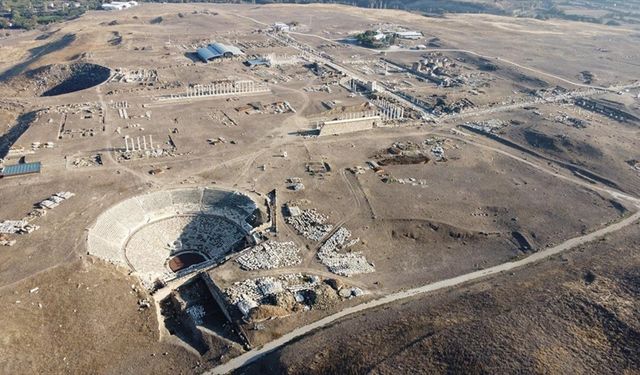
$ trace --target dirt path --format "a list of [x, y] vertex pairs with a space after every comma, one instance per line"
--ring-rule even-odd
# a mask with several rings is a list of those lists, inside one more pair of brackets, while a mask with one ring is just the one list
[[[526, 266], [593, 241], [606, 235], [633, 224], [640, 219], [640, 211], [636, 211], [634, 214], [622, 220], [588, 234], [569, 239], [556, 246], [540, 251], [518, 261], [508, 262], [481, 270], [428, 284], [415, 288], [390, 294], [378, 299], [348, 308], [302, 327], [296, 329], [283, 336], [264, 345], [243, 354], [207, 372], [208, 375], [228, 373], [258, 360], [265, 355], [313, 331], [324, 327], [344, 317], [370, 309], [418, 295], [461, 285], [507, 271]], [[617, 199], [625, 200], [640, 209], [640, 199], [634, 197], [609, 188], [590, 184], [561, 174], [501, 149], [473, 141], [475, 137], [457, 130], [462, 137], [453, 137], [511, 158], [558, 178], [574, 183], [589, 189], [609, 194]], [[419, 131], [415, 133], [425, 133]]]
[[[380, 52], [390, 53], [399, 52], [413, 52], [421, 54], [431, 52], [458, 52], [470, 54], [479, 57], [491, 60], [495, 60], [512, 65], [518, 68], [526, 70], [545, 76], [549, 77], [574, 86], [609, 91], [619, 91], [614, 88], [585, 84], [572, 81], [551, 73], [545, 72], [541, 70], [523, 65], [501, 57], [484, 55], [475, 51], [460, 49], [437, 49], [415, 50], [403, 48], [392, 48], [394, 49], [380, 50]], [[311, 37], [314, 37], [332, 43], [336, 43], [336, 40], [326, 38], [319, 35], [295, 32], [289, 32], [289, 34]], [[243, 18], [264, 26], [268, 26], [268, 24], [246, 16], [236, 15], [238, 17]], [[370, 52], [371, 50], [363, 47], [359, 47]]]
[[[555, 79], [574, 86], [579, 87], [601, 90], [617, 92], [616, 88], [592, 85], [575, 82], [547, 72], [534, 68], [523, 65], [501, 57], [485, 55], [474, 51], [462, 49], [432, 49], [414, 50], [402, 48], [395, 48], [393, 49], [381, 50], [386, 53], [403, 52], [410, 52], [422, 54], [432, 52], [454, 52], [465, 53], [489, 60], [495, 60], [512, 65], [518, 68], [526, 70], [545, 76]], [[624, 88], [628, 86], [622, 86], [619, 88]]]
[[513, 159], [552, 176], [581, 186], [586, 189], [608, 194], [617, 199], [624, 200], [629, 202], [640, 208], [640, 199], [613, 189], [610, 189], [600, 185], [596, 185], [585, 181], [560, 174], [553, 170], [545, 167], [519, 156], [510, 153], [502, 149], [472, 140], [477, 138], [469, 134], [456, 129], [456, 132], [464, 137], [457, 137], [450, 134], [445, 135], [449, 137], [500, 154]]
[[[418, 295], [456, 286], [481, 279], [486, 277], [532, 264], [595, 240], [605, 235], [619, 230], [635, 222], [640, 219], [640, 211], [623, 220], [591, 233], [570, 239], [554, 247], [543, 250], [517, 261], [504, 263], [496, 266], [428, 284], [412, 289], [391, 294], [378, 299], [345, 309], [339, 312], [297, 329], [260, 347], [245, 353], [207, 372], [208, 375], [219, 374], [224, 374], [240, 368], [259, 359], [263, 356], [285, 345], [291, 341], [307, 334], [315, 330], [326, 326], [346, 316]], [[640, 204], [636, 203], [637, 206], [640, 210]]]

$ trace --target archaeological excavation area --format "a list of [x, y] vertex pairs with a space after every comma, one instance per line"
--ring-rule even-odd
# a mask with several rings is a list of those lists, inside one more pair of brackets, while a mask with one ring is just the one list
[[[522, 318], [516, 297], [523, 296], [537, 316], [550, 316], [536, 306], [548, 285], [561, 296], [580, 295], [589, 303], [566, 303], [560, 307], [610, 314], [627, 323], [631, 314], [600, 299], [608, 290], [634, 307], [633, 291], [617, 289], [617, 276], [635, 286], [636, 253], [640, 186], [640, 95], [636, 27], [581, 23], [479, 14], [449, 14], [440, 18], [399, 11], [332, 5], [167, 4], [145, 3], [125, 10], [91, 11], [71, 21], [0, 37], [0, 199], [0, 330], [3, 334], [1, 373], [359, 373], [387, 369], [385, 359], [412, 373], [470, 369], [448, 365], [466, 357], [459, 344], [469, 338], [476, 363], [483, 363], [477, 317], [497, 328], [504, 316]], [[484, 336], [496, 359], [519, 344], [516, 335]], [[405, 357], [422, 340], [435, 353], [414, 366]], [[562, 339], [571, 360], [600, 352], [585, 343], [584, 348]], [[578, 318], [567, 332], [587, 333], [601, 324]], [[604, 269], [589, 260], [594, 249], [617, 249], [626, 257], [598, 254]], [[603, 344], [632, 343], [633, 327]], [[534, 354], [525, 354], [514, 368], [521, 371]], [[630, 267], [622, 277], [616, 263], [625, 261]], [[527, 332], [516, 323], [509, 323], [510, 332]], [[485, 372], [511, 372], [499, 365]]]

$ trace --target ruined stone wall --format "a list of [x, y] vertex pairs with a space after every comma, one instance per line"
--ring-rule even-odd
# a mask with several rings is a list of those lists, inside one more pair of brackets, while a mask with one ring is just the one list
[[320, 131], [320, 136], [333, 135], [343, 134], [347, 133], [372, 129], [375, 125], [377, 120], [379, 120], [378, 116], [374, 117], [370, 117], [358, 119], [341, 120], [331, 121], [325, 122], [323, 126]]

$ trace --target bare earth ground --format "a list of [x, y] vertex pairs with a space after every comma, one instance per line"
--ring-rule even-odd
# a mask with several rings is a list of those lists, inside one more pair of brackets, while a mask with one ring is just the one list
[[[0, 40], [0, 137], [25, 113], [38, 110], [38, 118], [15, 143], [29, 149], [30, 143], [53, 141], [57, 146], [26, 155], [27, 161], [43, 161], [40, 175], [0, 180], [0, 220], [21, 219], [36, 203], [59, 191], [72, 191], [77, 195], [35, 221], [40, 230], [19, 237], [16, 246], [0, 248], [0, 359], [0, 373], [195, 373], [213, 367], [240, 353], [240, 349], [214, 337], [203, 357], [161, 327], [154, 307], [139, 310], [138, 301], [150, 297], [126, 271], [87, 255], [86, 231], [102, 212], [124, 199], [147, 192], [185, 186], [217, 186], [262, 194], [278, 188], [278, 203], [295, 202], [328, 215], [330, 223], [344, 225], [362, 240], [354, 247], [376, 265], [375, 273], [354, 276], [346, 281], [370, 294], [334, 307], [265, 322], [266, 330], [251, 333], [258, 345], [340, 309], [396, 291], [466, 273], [526, 256], [513, 241], [513, 231], [527, 235], [537, 250], [604, 227], [629, 215], [632, 207], [621, 207], [610, 195], [567, 180], [577, 178], [561, 167], [479, 136], [451, 134], [458, 120], [432, 125], [397, 127], [316, 139], [299, 138], [295, 132], [309, 128], [308, 119], [327, 115], [323, 101], [336, 100], [343, 106], [359, 106], [366, 101], [336, 86], [331, 93], [303, 90], [325, 83], [302, 66], [251, 71], [238, 61], [207, 64], [195, 63], [189, 53], [206, 42], [251, 43], [248, 54], [294, 54], [298, 51], [254, 31], [264, 26], [243, 16], [267, 23], [296, 20], [302, 23], [295, 38], [328, 52], [339, 61], [377, 59], [379, 52], [360, 48], [322, 46], [390, 20], [441, 39], [445, 49], [466, 50], [497, 57], [496, 83], [476, 100], [479, 105], [523, 100], [522, 86], [539, 81], [572, 89], [582, 70], [592, 71], [596, 85], [626, 84], [638, 78], [637, 32], [629, 28], [477, 15], [458, 15], [437, 19], [402, 13], [332, 6], [266, 6], [147, 4], [120, 13], [92, 12], [76, 20], [52, 26], [47, 32], [18, 33]], [[291, 345], [249, 370], [301, 373], [328, 373], [393, 372], [394, 366], [409, 372], [506, 372], [528, 368], [538, 372], [637, 372], [638, 330], [638, 224], [559, 259], [452, 291], [426, 296], [353, 317]], [[625, 193], [640, 193], [640, 175], [625, 161], [639, 158], [637, 128], [553, 103], [538, 107], [543, 116], [521, 109], [472, 119], [518, 120], [499, 134], [546, 157], [580, 165], [616, 182]], [[116, 69], [157, 69], [160, 83], [152, 85], [110, 83], [55, 97], [38, 97], [44, 86], [26, 78], [25, 72], [51, 63], [90, 62]], [[435, 137], [448, 140], [447, 161], [384, 167], [393, 177], [426, 180], [426, 186], [382, 182], [371, 170], [356, 176], [344, 169], [364, 164], [396, 142], [419, 142]], [[223, 79], [248, 79], [270, 83], [272, 94], [157, 105], [156, 96], [183, 92], [186, 85]], [[177, 145], [176, 156], [127, 162], [116, 162], [113, 147], [123, 147], [124, 136], [152, 135], [163, 147], [170, 139]], [[329, 274], [315, 256], [317, 244], [295, 234], [279, 216], [277, 240], [294, 240], [302, 249], [303, 264], [281, 271]], [[63, 118], [54, 108], [83, 102], [104, 106], [105, 118], [68, 114], [66, 129], [94, 128], [94, 135], [57, 138]], [[289, 101], [297, 113], [248, 115], [234, 108], [253, 102], [268, 103], [281, 100]], [[264, 274], [243, 271], [232, 261], [212, 271], [225, 284]], [[560, 109], [590, 122], [586, 129], [576, 129], [552, 121]], [[75, 158], [102, 152], [103, 166], [74, 169], [70, 164]], [[308, 175], [306, 162], [326, 161], [333, 170], [322, 177]], [[552, 138], [556, 148], [528, 142], [527, 130]], [[307, 187], [298, 193], [286, 189], [285, 179], [299, 176]], [[400, 50], [386, 54], [407, 63], [421, 54]], [[419, 88], [425, 95], [454, 93], [426, 83]], [[130, 119], [121, 119], [114, 103], [127, 100]], [[229, 142], [212, 146], [205, 141], [220, 137]], [[226, 115], [238, 124], [230, 126], [219, 119]], [[451, 59], [470, 53], [448, 52]], [[160, 15], [164, 19], [159, 25], [149, 22]], [[149, 171], [160, 168], [164, 173], [152, 176]], [[551, 172], [523, 163], [524, 159]]]
[[640, 349], [640, 328], [638, 324], [638, 278], [640, 274], [640, 259], [635, 249], [640, 245], [639, 228], [636, 224], [601, 241], [587, 245], [534, 266], [470, 285], [462, 289], [423, 296], [344, 319], [321, 331], [297, 341], [236, 373], [249, 374], [274, 373], [303, 374], [350, 373], [495, 373], [635, 373], [640, 370], [640, 364], [634, 354]]
[[[11, 290], [4, 293], [0, 299], [3, 306], [3, 318], [0, 327], [3, 333], [0, 348], [0, 353], [5, 360], [0, 367], [0, 372], [7, 374], [46, 373], [144, 373], [188, 373], [189, 366], [196, 366], [197, 358], [186, 350], [169, 342], [159, 342], [156, 317], [152, 310], [138, 310], [136, 302], [146, 294], [132, 289], [137, 283], [136, 279], [124, 277], [121, 272], [107, 265], [85, 259], [80, 259], [44, 272], [31, 280], [13, 284]], [[40, 288], [35, 292], [29, 293], [35, 287]]]

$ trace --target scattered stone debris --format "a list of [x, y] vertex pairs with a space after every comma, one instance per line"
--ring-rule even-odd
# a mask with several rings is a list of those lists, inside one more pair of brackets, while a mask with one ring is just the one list
[[563, 112], [559, 112], [559, 114], [554, 119], [556, 122], [575, 127], [575, 128], [582, 129], [586, 128], [588, 126], [588, 122], [584, 120], [578, 118], [572, 117], [567, 114]]
[[594, 75], [592, 72], [588, 71], [584, 71], [580, 72], [579, 76], [582, 82], [586, 84], [592, 84], [594, 79]]
[[361, 253], [340, 253], [339, 251], [344, 250], [357, 243], [360, 239], [355, 239], [347, 242], [351, 235], [350, 231], [343, 227], [339, 227], [335, 232], [321, 247], [318, 252], [318, 257], [323, 264], [328, 267], [331, 272], [343, 276], [350, 276], [355, 274], [375, 272], [375, 268], [366, 259]]
[[287, 187], [291, 190], [296, 191], [304, 190], [305, 188], [304, 184], [300, 183], [295, 183], [290, 185]]
[[302, 183], [302, 179], [298, 177], [289, 177], [286, 181], [288, 190], [297, 191], [304, 190], [305, 188], [304, 184]]
[[54, 142], [45, 142], [43, 143], [39, 142], [35, 141], [37, 142], [32, 142], [31, 147], [32, 147], [32, 151], [34, 151], [41, 148], [54, 148], [55, 144]]
[[35, 208], [30, 212], [21, 220], [7, 220], [0, 222], [0, 246], [13, 246], [17, 241], [11, 238], [7, 235], [20, 234], [26, 234], [31, 233], [40, 228], [40, 226], [30, 223], [35, 219], [45, 215], [46, 213], [46, 209], [52, 209], [58, 206], [63, 201], [70, 198], [76, 194], [69, 192], [59, 192], [44, 200], [36, 204], [37, 208]]
[[392, 165], [425, 164], [429, 162], [431, 158], [428, 155], [428, 151], [423, 145], [409, 141], [404, 142], [395, 142], [388, 148], [382, 152], [376, 155], [377, 163], [370, 161], [368, 163], [374, 171], [378, 172], [379, 167], [377, 164], [384, 166]]
[[325, 224], [327, 217], [321, 214], [314, 209], [307, 209], [297, 216], [290, 216], [284, 219], [290, 225], [301, 235], [313, 241], [319, 241], [330, 232], [333, 227], [331, 224]]
[[69, 192], [59, 192], [44, 200], [38, 203], [39, 208], [43, 208], [52, 209], [58, 206], [61, 202], [74, 196], [76, 194]]
[[381, 180], [386, 183], [394, 183], [405, 184], [415, 186], [420, 186], [427, 187], [427, 180], [423, 179], [409, 178], [400, 178], [390, 177], [386, 177]]
[[322, 176], [331, 171], [331, 168], [329, 164], [323, 161], [317, 161], [315, 162], [308, 162], [306, 165], [306, 169], [308, 173], [312, 176], [317, 176], [315, 175]]
[[192, 305], [186, 309], [187, 314], [188, 314], [196, 325], [201, 325], [203, 324], [203, 320], [206, 314], [206, 312], [203, 306], [199, 305]]
[[[446, 138], [434, 137], [418, 143], [410, 141], [398, 142], [393, 143], [390, 147], [375, 155], [376, 161], [367, 161], [371, 168], [378, 174], [383, 175], [387, 173], [379, 166], [419, 164], [425, 164], [432, 160], [440, 162], [444, 162], [448, 160], [445, 155], [446, 150], [458, 148], [459, 147], [453, 140]], [[358, 166], [353, 173], [358, 174]]]
[[158, 76], [157, 71], [153, 69], [149, 69], [129, 70], [121, 68], [116, 68], [114, 74], [109, 78], [108, 82], [127, 83], [140, 83], [149, 84], [154, 83], [158, 81]]
[[35, 219], [46, 215], [47, 211], [46, 209], [42, 208], [36, 208], [29, 212], [25, 218], [25, 220], [29, 221], [29, 222]]
[[436, 138], [429, 138], [423, 143], [426, 145], [431, 147], [430, 151], [436, 160], [437, 161], [446, 161], [444, 148], [445, 140]]
[[116, 158], [118, 162], [149, 158], [175, 157], [189, 154], [189, 152], [185, 153], [177, 153], [173, 150], [165, 149], [159, 149], [149, 150], [123, 151], [116, 153]]
[[92, 167], [99, 166], [103, 164], [102, 159], [102, 155], [100, 154], [96, 154], [86, 157], [82, 157], [74, 159], [72, 163], [73, 167], [79, 168], [86, 167]]
[[11, 246], [15, 245], [16, 241], [9, 238], [6, 234], [2, 233], [0, 233], [0, 246]]
[[226, 139], [223, 137], [216, 137], [218, 138], [213, 138], [207, 139], [207, 141], [209, 144], [214, 146], [218, 144], [223, 144], [227, 143]]
[[291, 106], [289, 102], [285, 101], [279, 101], [264, 105], [260, 102], [251, 102], [235, 108], [236, 111], [249, 115], [260, 114], [282, 114], [290, 112], [295, 112], [295, 109]]
[[140, 299], [138, 302], [138, 310], [140, 311], [148, 308], [151, 306], [150, 302], [146, 299]]
[[640, 172], [640, 160], [632, 159], [626, 161], [628, 165], [630, 165], [632, 169], [636, 170], [636, 171]]
[[627, 110], [625, 106], [619, 103], [611, 102], [600, 100], [584, 98], [576, 98], [574, 102], [577, 106], [593, 112], [601, 114], [622, 123], [631, 122], [635, 123], [640, 122], [640, 118]]
[[350, 172], [356, 175], [363, 174], [364, 174], [366, 170], [365, 169], [364, 167], [358, 165], [353, 167], [347, 168]]
[[255, 323], [274, 318], [287, 316], [293, 313], [313, 309], [325, 309], [333, 306], [341, 300], [366, 294], [361, 289], [342, 286], [337, 290], [317, 276], [297, 273], [281, 275], [274, 277], [263, 277], [235, 283], [223, 291], [230, 304], [235, 305], [245, 318]]
[[486, 121], [472, 122], [467, 122], [462, 125], [487, 133], [495, 133], [497, 132], [506, 126], [506, 124], [504, 121], [497, 119], [491, 119]]
[[245, 270], [255, 270], [270, 269], [293, 266], [302, 262], [299, 253], [300, 249], [296, 246], [294, 242], [283, 242], [267, 241], [250, 249], [236, 259], [236, 262], [240, 264], [241, 268]]
[[24, 227], [28, 225], [28, 222], [25, 220], [6, 220], [0, 223], [0, 233], [5, 234], [12, 234], [19, 233]]

